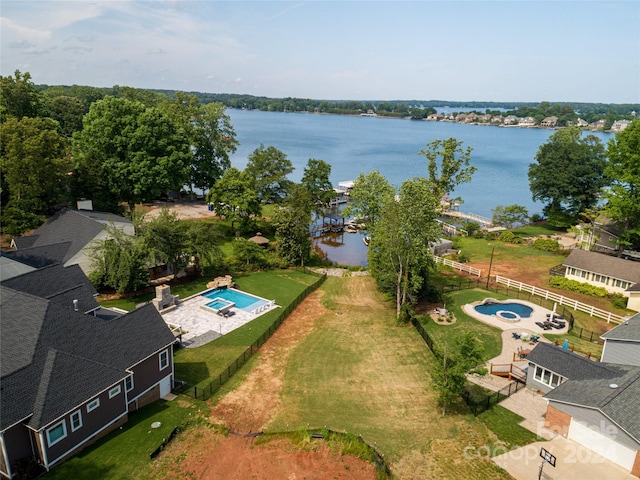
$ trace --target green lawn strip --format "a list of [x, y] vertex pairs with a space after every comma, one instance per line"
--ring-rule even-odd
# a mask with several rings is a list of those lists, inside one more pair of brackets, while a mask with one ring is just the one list
[[551, 226], [547, 224], [535, 224], [533, 225], [529, 225], [517, 228], [513, 230], [513, 233], [521, 237], [533, 237], [543, 235], [553, 235], [551, 236], [560, 235], [566, 233], [567, 229], [565, 228], [556, 228]]
[[603, 345], [591, 342], [587, 339], [582, 339], [575, 335], [573, 331], [566, 334], [549, 334], [547, 333], [543, 334], [544, 337], [560, 345], [564, 344], [565, 339], [569, 341], [569, 346], [575, 348], [577, 352], [584, 354], [591, 354], [591, 358], [596, 359], [600, 359], [602, 355]]
[[457, 237], [455, 241], [456, 248], [460, 249], [465, 256], [472, 262], [484, 262], [489, 263], [491, 257], [492, 249], [494, 254], [493, 266], [498, 268], [501, 261], [518, 262], [518, 265], [530, 265], [537, 270], [547, 270], [552, 267], [562, 263], [566, 257], [565, 255], [548, 252], [537, 249], [525, 244], [510, 244], [497, 240], [478, 239], [471, 237]]
[[506, 453], [507, 450], [529, 444], [538, 440], [536, 434], [519, 425], [523, 418], [516, 414], [498, 405], [496, 405], [483, 413], [477, 417], [483, 424], [497, 436], [499, 441], [503, 443], [504, 448], [490, 448], [492, 455]]
[[509, 478], [493, 465], [464, 460], [462, 451], [466, 445], [482, 445], [491, 440], [486, 430], [479, 425], [463, 404], [452, 406], [450, 415], [442, 417], [431, 384], [430, 373], [435, 359], [413, 327], [406, 325], [397, 325], [393, 308], [374, 291], [375, 302], [367, 302], [361, 296], [355, 297], [348, 290], [350, 282], [368, 282], [371, 289], [376, 289], [373, 280], [331, 277], [322, 287], [325, 292], [325, 306], [330, 305], [334, 308], [317, 321], [315, 329], [291, 351], [285, 372], [281, 397], [283, 406], [267, 428], [267, 432], [284, 432], [305, 428], [323, 428], [359, 435], [392, 463], [398, 478], [405, 478], [414, 468], [414, 460], [425, 473], [425, 478]]
[[[170, 401], [159, 400], [130, 414], [128, 422], [86, 449], [45, 476], [46, 480], [91, 478], [110, 479], [143, 479], [151, 461], [149, 456], [170, 434], [175, 427], [194, 421], [198, 418], [200, 403], [195, 401], [183, 401]], [[153, 422], [160, 422], [161, 426], [157, 428], [150, 427]]]
[[452, 312], [456, 318], [456, 323], [442, 325], [436, 324], [428, 315], [424, 315], [419, 318], [425, 329], [432, 337], [438, 348], [442, 348], [446, 345], [452, 346], [456, 336], [471, 331], [485, 347], [484, 358], [488, 360], [497, 356], [501, 353], [502, 347], [501, 330], [484, 323], [469, 316], [462, 311], [462, 306], [475, 301], [480, 301], [488, 297], [503, 300], [507, 298], [506, 296], [480, 289], [468, 289], [446, 294], [446, 308]]

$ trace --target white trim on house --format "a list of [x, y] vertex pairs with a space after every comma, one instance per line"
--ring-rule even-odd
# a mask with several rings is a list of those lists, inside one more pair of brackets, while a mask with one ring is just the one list
[[109, 399], [111, 399], [120, 394], [122, 390], [120, 384], [118, 384], [110, 389], [108, 393]]
[[[47, 442], [47, 445], [49, 448], [66, 438], [67, 436], [66, 420], [64, 418], [46, 429], [45, 430]], [[59, 428], [61, 426], [62, 428], [62, 435], [56, 439], [52, 440], [51, 436], [51, 432]]]
[[[83, 425], [83, 423], [81, 409], [79, 409], [72, 413], [71, 412], [70, 419], [71, 431], [74, 432], [81, 428]], [[76, 428], [74, 425], [74, 415], [78, 414], [79, 424]]]
[[[170, 365], [170, 361], [168, 348], [166, 348], [159, 353], [159, 371], [161, 371], [169, 367]], [[163, 355], [164, 357], [164, 362], [163, 359]], [[164, 365], [163, 367], [163, 363], [165, 363]]]
[[11, 467], [8, 456], [8, 453], [6, 449], [6, 446], [4, 438], [4, 432], [0, 433], [0, 446], [2, 450], [2, 454], [3, 456], [4, 462], [9, 478], [12, 478], [13, 476], [11, 469]]
[[91, 412], [100, 407], [100, 399], [101, 398], [97, 397], [86, 404], [86, 407], [87, 413]]
[[[553, 389], [568, 379], [548, 369], [536, 364], [535, 369], [533, 376], [534, 380]], [[555, 377], [558, 379], [554, 382]]]

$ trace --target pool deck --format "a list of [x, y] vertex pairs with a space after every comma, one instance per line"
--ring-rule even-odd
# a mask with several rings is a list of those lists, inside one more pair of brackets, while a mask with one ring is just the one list
[[182, 337], [182, 346], [193, 348], [203, 345], [248, 323], [267, 312], [279, 307], [274, 302], [270, 302], [257, 313], [251, 313], [235, 307], [228, 309], [234, 314], [226, 317], [217, 314], [210, 310], [200, 308], [212, 300], [197, 294], [182, 301], [178, 304], [177, 308], [169, 312], [162, 314], [164, 321], [171, 326], [180, 326], [183, 332]]
[[474, 307], [484, 302], [482, 301], [467, 304], [462, 307], [463, 311], [469, 316], [503, 330], [514, 330], [529, 335], [532, 333], [541, 334], [545, 333], [554, 334], [560, 334], [567, 333], [568, 329], [568, 322], [565, 321], [565, 326], [560, 329], [553, 328], [549, 330], [544, 330], [534, 322], [543, 322], [547, 321], [547, 314], [551, 314], [552, 310], [547, 309], [536, 304], [528, 301], [516, 299], [498, 301], [501, 303], [520, 303], [530, 307], [534, 310], [529, 317], [521, 317], [519, 321], [513, 322], [504, 321], [499, 319], [494, 315], [488, 315], [477, 312]]

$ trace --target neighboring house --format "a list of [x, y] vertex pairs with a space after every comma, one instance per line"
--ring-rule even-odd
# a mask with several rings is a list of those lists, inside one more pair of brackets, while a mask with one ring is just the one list
[[48, 470], [73, 455], [92, 442], [126, 422], [130, 412], [169, 393], [173, 382], [173, 351], [174, 336], [153, 305], [149, 304], [123, 315], [100, 307], [94, 299], [95, 291], [78, 265], [67, 267], [58, 264], [34, 270], [2, 281], [0, 285], [0, 365], [2, 392], [0, 396], [0, 476], [11, 478], [17, 474], [16, 465], [23, 462], [35, 461]]
[[602, 362], [617, 364], [631, 365], [640, 367], [640, 314], [637, 314], [610, 330], [600, 337], [605, 340], [602, 355]]
[[637, 287], [640, 282], [640, 262], [614, 257], [599, 253], [574, 248], [563, 263], [566, 268], [565, 273], [566, 278], [604, 288], [611, 293], [619, 293], [628, 297], [627, 308], [636, 311], [640, 311], [640, 291]]
[[547, 117], [541, 121], [540, 125], [543, 127], [551, 128], [555, 128], [557, 125], [558, 121], [558, 117], [554, 116], [549, 116], [551, 117]]
[[536, 122], [534, 118], [530, 116], [527, 117], [521, 118], [520, 117], [518, 124], [521, 127], [532, 127], [536, 125]]
[[114, 214], [89, 210], [63, 210], [52, 217], [30, 235], [13, 239], [11, 245], [14, 250], [15, 258], [46, 258], [53, 262], [58, 262], [66, 266], [78, 264], [85, 274], [89, 274], [91, 269], [91, 260], [89, 252], [92, 243], [107, 238], [108, 234], [106, 230], [108, 225], [112, 225], [126, 233], [132, 235], [134, 231], [132, 222], [125, 218]]
[[618, 120], [613, 123], [611, 127], [611, 131], [615, 133], [620, 132], [627, 128], [632, 122], [629, 120]]
[[[545, 427], [586, 447], [626, 469], [636, 476], [640, 476], [640, 382], [640, 367], [623, 363], [628, 355], [640, 360], [640, 340], [621, 349], [611, 343], [622, 339], [626, 342], [632, 337], [640, 338], [640, 315], [636, 315], [630, 323], [631, 330], [620, 329], [622, 325], [605, 334], [605, 350], [609, 350], [608, 355], [603, 354], [603, 362], [595, 362], [557, 346], [546, 343], [539, 343], [527, 357], [529, 363], [527, 385], [546, 393], [544, 397], [548, 402], [545, 420]], [[604, 359], [617, 358], [617, 362], [609, 362]], [[617, 334], [607, 335], [617, 329]]]

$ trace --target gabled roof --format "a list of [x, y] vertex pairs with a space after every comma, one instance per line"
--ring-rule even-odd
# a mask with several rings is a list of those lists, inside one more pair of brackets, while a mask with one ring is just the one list
[[640, 312], [602, 335], [601, 338], [608, 340], [620, 340], [625, 341], [640, 342]]
[[75, 311], [69, 299], [78, 293], [94, 291], [84, 276], [85, 285], [78, 285], [82, 271], [76, 266], [64, 268], [56, 265], [0, 283], [0, 389], [0, 431], [20, 421], [29, 420], [29, 425], [36, 429], [43, 428], [63, 414], [83, 403], [128, 375], [127, 370], [146, 358], [173, 343], [174, 337], [157, 310], [150, 304], [118, 317], [107, 319], [83, 313], [84, 308]]
[[31, 266], [26, 263], [8, 256], [2, 251], [0, 254], [0, 282], [10, 278], [35, 270], [35, 268]]
[[543, 367], [570, 380], [577, 379], [606, 378], [619, 370], [616, 366], [593, 361], [587, 358], [550, 343], [541, 342], [536, 345], [526, 358], [529, 362]]
[[[62, 262], [66, 262], [79, 252], [97, 236], [108, 224], [112, 223], [122, 226], [132, 226], [131, 221], [123, 217], [109, 213], [86, 210], [62, 210], [49, 219], [29, 236], [14, 238], [14, 243], [19, 251], [24, 248], [40, 247], [63, 243], [70, 242]], [[36, 240], [31, 241], [32, 237]]]
[[622, 366], [616, 366], [609, 375], [605, 377], [566, 381], [546, 394], [545, 398], [553, 401], [597, 409], [618, 425], [640, 443], [640, 396], [640, 367]]
[[636, 262], [580, 249], [573, 249], [569, 255], [563, 263], [564, 266], [577, 268], [583, 270], [635, 283], [640, 283], [640, 262]]
[[72, 241], [59, 243], [18, 249], [7, 253], [8, 257], [24, 262], [36, 268], [45, 267], [57, 263], [63, 264], [72, 246]]

